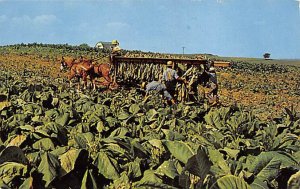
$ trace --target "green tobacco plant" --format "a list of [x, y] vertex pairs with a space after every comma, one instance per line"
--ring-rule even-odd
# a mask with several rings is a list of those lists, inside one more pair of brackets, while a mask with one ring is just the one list
[[[0, 73], [0, 82], [4, 81], [6, 85], [0, 86], [0, 93], [5, 95], [6, 104], [0, 107], [0, 188], [86, 188], [90, 189], [109, 188], [227, 188], [295, 188], [299, 182], [300, 143], [299, 138], [299, 113], [293, 108], [285, 109], [281, 117], [267, 120], [260, 120], [252, 109], [234, 105], [226, 107], [210, 107], [203, 101], [184, 103], [182, 102], [170, 107], [163, 107], [160, 96], [151, 96], [145, 101], [138, 90], [129, 88], [107, 92], [102, 90], [78, 92], [68, 88], [62, 79], [52, 79], [47, 76], [47, 71], [36, 73], [28, 70], [20, 74], [13, 69], [4, 68], [8, 71]], [[150, 65], [145, 67], [146, 72], [121, 63], [121, 69], [131, 69], [133, 72], [124, 72], [119, 76], [126, 81], [137, 81], [141, 78], [150, 79], [157, 79], [157, 73], [162, 67]], [[283, 67], [241, 64], [231, 71], [236, 74], [233, 78], [238, 79], [238, 71], [243, 70], [253, 76], [266, 77], [268, 73], [289, 71]], [[261, 85], [250, 87], [241, 81], [230, 84], [232, 90], [243, 87], [256, 88], [267, 92], [274, 88]], [[36, 45], [41, 49], [39, 56], [51, 60], [59, 57], [49, 52], [52, 47]], [[55, 52], [73, 55], [73, 50], [83, 51], [62, 44]], [[192, 69], [185, 75], [192, 80], [187, 88], [182, 88], [181, 95], [192, 86], [196, 78]], [[19, 45], [23, 56], [29, 56], [32, 52], [27, 46]], [[96, 55], [97, 53], [92, 50], [86, 54]], [[280, 86], [274, 85], [276, 90]], [[104, 56], [100, 53], [96, 56]], [[226, 86], [221, 82], [220, 86]]]

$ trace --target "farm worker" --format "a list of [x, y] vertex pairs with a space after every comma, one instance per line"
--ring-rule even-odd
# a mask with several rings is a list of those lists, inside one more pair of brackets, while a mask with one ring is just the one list
[[[113, 65], [117, 62], [114, 62], [114, 57], [116, 56], [120, 56], [121, 54], [121, 49], [119, 45], [119, 42], [116, 40], [112, 40], [111, 45], [112, 43], [111, 50], [110, 61], [111, 67], [110, 74], [112, 74], [116, 75], [117, 71], [117, 69], [116, 71], [117, 67], [115, 69], [115, 65]], [[115, 79], [115, 76], [114, 77]]]
[[118, 56], [121, 55], [121, 49], [119, 45], [119, 42], [116, 40], [112, 40], [112, 44], [111, 42], [112, 46], [111, 49], [112, 47], [112, 55]]
[[208, 71], [205, 70], [205, 71], [209, 76], [209, 81], [208, 85], [210, 88], [211, 89], [207, 96], [210, 102], [212, 102], [212, 105], [214, 105], [218, 103], [218, 88], [217, 77], [216, 72], [214, 67], [210, 67]]
[[167, 90], [174, 98], [175, 92], [175, 90], [177, 81], [184, 81], [182, 82], [186, 83], [188, 82], [184, 79], [178, 76], [177, 71], [173, 69], [174, 64], [173, 61], [168, 61], [167, 64], [167, 69], [163, 72], [162, 81], [166, 86]]
[[175, 104], [175, 100], [173, 98], [167, 90], [166, 85], [162, 83], [159, 81], [153, 81], [151, 82], [146, 85], [146, 82], [143, 82], [141, 86], [141, 88], [145, 90], [146, 94], [145, 95], [145, 100], [146, 100], [148, 96], [150, 91], [156, 91], [161, 94], [163, 94], [163, 96], [168, 100], [166, 101], [173, 103], [171, 104]]
[[112, 43], [111, 50], [110, 61], [112, 64], [115, 56], [120, 56], [121, 54], [121, 49], [119, 45], [119, 42], [116, 40], [112, 40], [111, 45]]

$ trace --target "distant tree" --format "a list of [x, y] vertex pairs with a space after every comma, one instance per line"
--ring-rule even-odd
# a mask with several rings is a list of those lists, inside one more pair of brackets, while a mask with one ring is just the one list
[[85, 43], [81, 44], [80, 43], [79, 47], [84, 48], [89, 48], [89, 45]]
[[270, 53], [266, 53], [263, 55], [264, 59], [270, 59], [270, 55], [272, 55]]

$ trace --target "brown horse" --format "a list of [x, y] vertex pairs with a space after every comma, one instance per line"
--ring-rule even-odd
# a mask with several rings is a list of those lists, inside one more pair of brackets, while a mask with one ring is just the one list
[[[104, 63], [96, 66], [94, 66], [93, 73], [92, 78], [93, 76], [93, 82], [94, 80], [95, 82], [94, 78], [99, 77], [103, 77], [105, 81], [100, 83], [102, 84], [100, 85], [103, 85], [107, 87], [108, 88], [116, 88], [117, 86], [117, 85], [112, 83], [112, 80], [110, 74], [111, 69], [111, 65], [107, 63]], [[94, 87], [96, 86], [94, 82]]]
[[94, 81], [92, 74], [94, 66], [92, 63], [92, 60], [88, 59], [86, 59], [82, 57], [79, 59], [78, 60], [73, 58], [67, 57], [62, 57], [60, 69], [61, 69], [61, 71], [67, 68], [70, 70], [68, 77], [70, 84], [70, 88], [72, 84], [72, 80], [75, 76], [78, 80], [78, 90], [80, 90], [80, 79], [81, 77], [84, 82], [84, 89], [86, 89], [87, 85], [87, 76], [90, 76], [90, 79], [93, 84], [94, 84], [93, 79]]

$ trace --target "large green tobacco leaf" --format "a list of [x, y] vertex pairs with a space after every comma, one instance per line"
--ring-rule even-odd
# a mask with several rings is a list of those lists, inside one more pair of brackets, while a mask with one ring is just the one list
[[171, 141], [176, 140], [180, 141], [178, 140], [184, 140], [185, 138], [182, 134], [178, 133], [178, 132], [167, 129], [162, 129], [162, 130], [165, 135], [167, 140], [173, 140]]
[[85, 172], [84, 176], [82, 180], [81, 189], [98, 189], [96, 179], [93, 174], [92, 171], [92, 170], [87, 169]]
[[29, 163], [24, 153], [19, 147], [14, 146], [10, 146], [4, 149], [4, 150], [0, 152], [0, 164], [7, 162], [15, 162], [25, 164]]
[[12, 139], [11, 139], [7, 145], [8, 146], [17, 146], [19, 147], [26, 141], [27, 137], [26, 135], [17, 135]]
[[288, 181], [288, 189], [299, 189], [300, 183], [300, 171], [298, 171], [298, 172], [293, 175], [292, 175]]
[[[34, 178], [32, 177], [28, 177], [22, 184], [19, 188], [20, 189], [26, 189], [31, 188], [29, 189], [35, 188], [39, 188], [35, 186], [33, 186], [33, 182]], [[40, 188], [45, 188], [41, 186], [40, 186]]]
[[97, 156], [94, 162], [95, 166], [98, 168], [99, 172], [100, 173], [105, 177], [112, 180], [117, 179], [120, 175], [119, 176], [117, 165], [113, 163], [108, 155], [104, 152], [100, 151]]
[[208, 156], [204, 150], [204, 149], [199, 148], [197, 152], [197, 154], [193, 155], [188, 161], [184, 169], [185, 170], [190, 171], [188, 172], [199, 177], [203, 181], [206, 176], [209, 172], [212, 165], [212, 164], [210, 161]]
[[25, 114], [28, 113], [35, 115], [35, 116], [40, 115], [44, 112], [42, 112], [42, 107], [40, 105], [31, 103], [29, 103], [27, 104], [22, 107], [24, 111]]
[[141, 160], [138, 158], [137, 158], [132, 162], [130, 162], [125, 165], [125, 166], [129, 167], [127, 168], [128, 170], [126, 174], [130, 177], [133, 178], [137, 178], [141, 176], [142, 176], [141, 168], [140, 166]]
[[93, 133], [89, 132], [85, 133], [81, 133], [75, 136], [75, 140], [79, 147], [82, 148], [86, 148], [90, 145], [91, 145], [95, 138]]
[[63, 154], [59, 156], [59, 159], [61, 163], [62, 173], [63, 174], [59, 176], [63, 176], [67, 174], [71, 171], [75, 169], [77, 167], [83, 167], [81, 166], [87, 164], [88, 157], [88, 153], [86, 150], [78, 149], [70, 149], [70, 150]]
[[48, 187], [54, 179], [58, 177], [59, 174], [58, 171], [60, 167], [60, 164], [56, 156], [53, 155], [49, 153], [46, 152], [41, 155], [41, 161], [38, 167], [38, 172], [42, 173], [43, 175], [43, 179], [46, 183], [45, 186]]
[[242, 179], [238, 177], [231, 175], [227, 175], [217, 180], [217, 184], [219, 188], [220, 189], [251, 189], [251, 187]]
[[158, 113], [155, 109], [149, 109], [151, 110], [147, 111], [146, 116], [147, 117], [149, 121], [153, 121], [157, 120], [157, 116], [159, 115], [159, 111]]
[[31, 95], [29, 91], [27, 90], [25, 90], [19, 97], [23, 100], [27, 102], [29, 102], [31, 99]]
[[27, 171], [27, 166], [19, 163], [13, 162], [6, 162], [2, 164], [0, 164], [0, 182], [1, 180], [5, 183], [9, 185], [14, 178], [19, 177], [24, 177]]
[[106, 116], [106, 121], [109, 127], [115, 127], [119, 122], [115, 117], [109, 116], [107, 118]]
[[47, 134], [51, 135], [52, 138], [56, 138], [59, 143], [63, 145], [66, 145], [68, 141], [68, 138], [67, 133], [68, 133], [67, 129], [63, 127], [57, 123], [53, 122], [50, 122], [39, 128], [41, 131], [45, 131]]
[[130, 148], [133, 149], [132, 154], [133, 152], [135, 157], [136, 156], [142, 158], [146, 158], [149, 156], [147, 155], [148, 153], [144, 147], [140, 144], [138, 139], [134, 139], [130, 141], [130, 146], [131, 144]]
[[152, 146], [157, 148], [161, 150], [162, 152], [164, 149], [164, 147], [162, 141], [157, 139], [152, 139], [148, 141]]
[[212, 172], [218, 177], [226, 175], [231, 174], [231, 171], [229, 166], [228, 165], [228, 164], [223, 157], [223, 154], [219, 151], [215, 149], [208, 149], [209, 160], [212, 162], [211, 170], [210, 171]]
[[220, 151], [225, 151], [228, 156], [235, 160], [237, 159], [238, 155], [240, 152], [240, 150], [231, 149], [227, 147], [226, 147]]
[[254, 182], [250, 184], [252, 185], [250, 185], [252, 189], [269, 189], [267, 182], [263, 181], [258, 178], [257, 178], [253, 181]]
[[299, 162], [300, 162], [300, 151], [296, 151], [298, 152], [293, 153], [293, 155], [292, 155], [295, 160]]
[[210, 111], [209, 113], [204, 116], [204, 118], [207, 124], [208, 124], [215, 127], [215, 128], [220, 129], [223, 127], [222, 119], [219, 113], [217, 112], [219, 111]]
[[126, 171], [125, 171], [123, 172], [122, 172], [120, 177], [119, 178], [114, 180], [112, 184], [110, 184], [109, 188], [113, 188], [115, 189], [119, 188], [122, 189], [120, 188], [125, 189], [131, 189], [132, 187], [131, 181], [130, 181]]
[[59, 111], [56, 109], [52, 109], [45, 111], [45, 116], [49, 118], [54, 119], [59, 116]]
[[61, 147], [57, 147], [54, 151], [53, 149], [50, 153], [56, 156], [60, 156], [68, 151], [70, 148], [69, 146], [65, 146]]
[[82, 98], [77, 101], [76, 100], [75, 106], [77, 111], [80, 112], [85, 113], [89, 111], [93, 111], [92, 110], [94, 106], [96, 104], [89, 99], [85, 97], [82, 97]]
[[24, 125], [26, 125], [26, 121], [29, 117], [29, 114], [15, 114], [7, 120], [8, 123], [10, 127], [14, 127]]
[[283, 167], [294, 166], [298, 163], [290, 157], [284, 154], [281, 154], [277, 152], [273, 152], [271, 151], [269, 152], [263, 152], [258, 156], [256, 158], [254, 162], [250, 165], [249, 166], [249, 171], [255, 174], [257, 178], [258, 178], [263, 181], [266, 180], [270, 181], [274, 179], [278, 174], [280, 167]]
[[281, 163], [281, 161], [275, 157], [271, 156], [266, 156], [262, 155], [258, 157], [257, 158], [255, 162], [254, 162], [252, 167], [249, 172], [253, 172], [256, 176], [262, 180], [273, 180], [277, 175], [278, 174]]
[[[154, 170], [150, 170], [150, 169], [145, 171], [142, 179], [136, 183], [136, 187], [147, 186], [157, 184], [162, 184], [162, 179], [156, 175]], [[151, 188], [150, 186], [149, 188]]]
[[70, 119], [70, 114], [67, 112], [63, 114], [56, 118], [55, 122], [61, 125], [62, 126], [67, 126], [68, 123]]
[[132, 104], [129, 109], [129, 112], [135, 115], [136, 114], [141, 110], [141, 109], [138, 104]]
[[166, 176], [172, 179], [173, 179], [177, 176], [179, 175], [175, 166], [174, 161], [170, 160], [166, 161], [164, 161], [157, 169], [155, 172], [157, 175]]
[[54, 144], [50, 138], [44, 138], [42, 139], [41, 139], [36, 142], [32, 145], [33, 149], [40, 150], [44, 150], [46, 151], [53, 150], [55, 149], [55, 145]]
[[189, 158], [195, 154], [195, 153], [192, 148], [185, 143], [181, 141], [171, 141], [165, 140], [167, 141], [163, 141], [163, 143], [172, 155], [176, 158], [182, 162], [186, 164], [187, 163]]
[[0, 178], [0, 188], [3, 189], [10, 189], [9, 185], [8, 187]]
[[127, 112], [123, 110], [124, 111], [121, 111], [118, 115], [118, 119], [121, 120], [125, 120], [129, 118], [130, 116], [131, 115]]
[[128, 128], [124, 127], [120, 127], [111, 132], [110, 136], [108, 137], [125, 137], [125, 136], [130, 134], [130, 132]]

